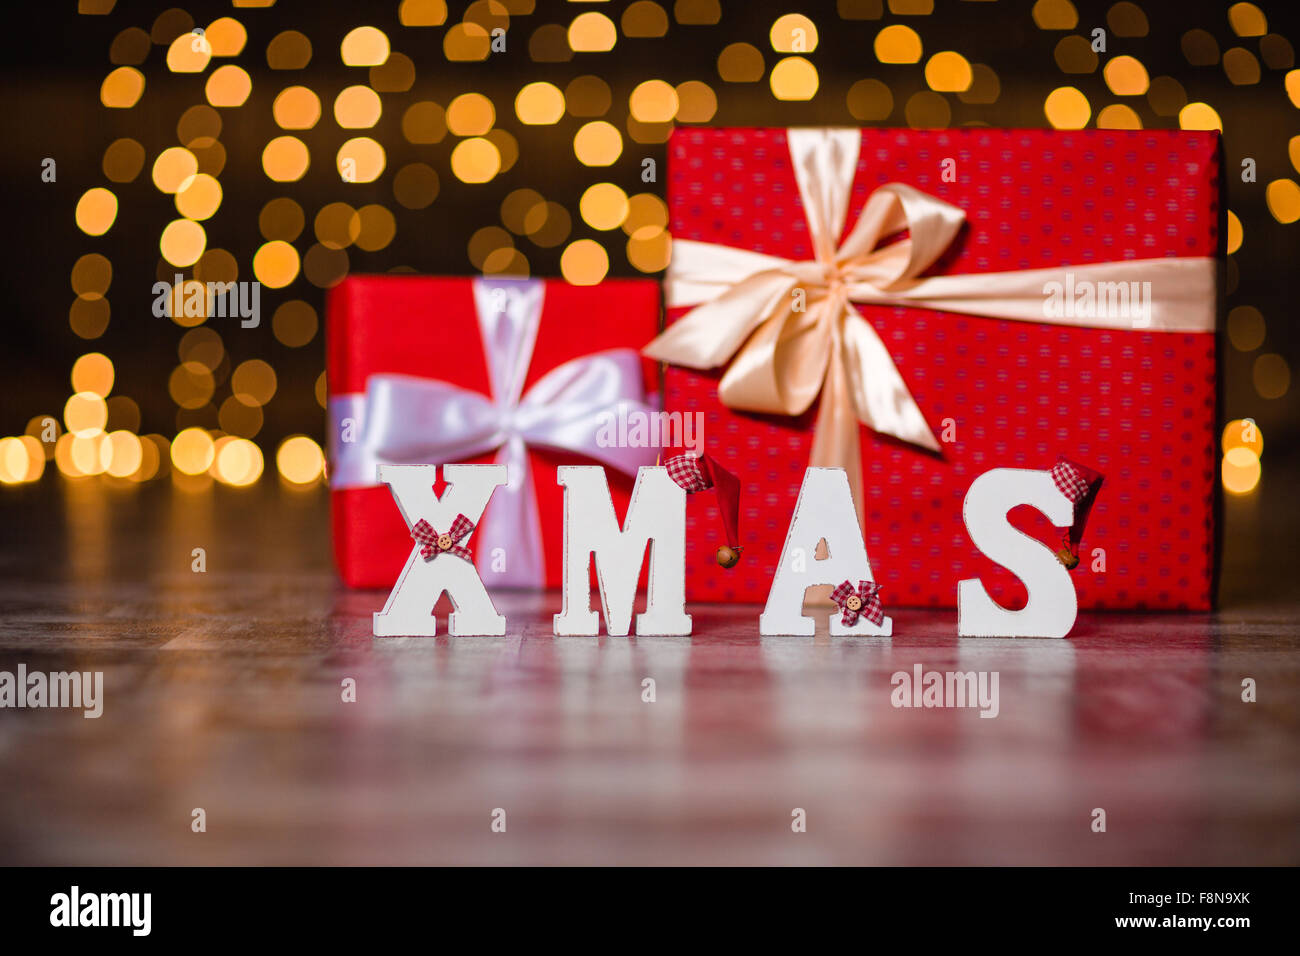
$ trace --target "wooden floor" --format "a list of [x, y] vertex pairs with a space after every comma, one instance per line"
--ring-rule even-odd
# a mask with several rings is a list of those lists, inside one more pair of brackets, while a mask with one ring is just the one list
[[[956, 640], [954, 613], [895, 611], [896, 639], [783, 638], [759, 638], [754, 607], [694, 607], [695, 638], [556, 638], [549, 632], [555, 594], [503, 599], [513, 630], [507, 638], [371, 639], [370, 617], [385, 595], [342, 590], [331, 574], [326, 491], [290, 492], [271, 479], [252, 491], [182, 492], [166, 484], [125, 490], [49, 477], [38, 486], [0, 489], [0, 670], [103, 670], [106, 690], [102, 719], [60, 710], [0, 710], [0, 864], [450, 863], [455, 864], [1279, 864], [1300, 862], [1300, 643], [1293, 569], [1276, 563], [1295, 549], [1290, 525], [1261, 521], [1259, 500], [1231, 503], [1224, 610], [1214, 616], [1085, 615], [1071, 641]], [[999, 671], [1001, 714], [892, 708], [890, 675], [920, 662], [927, 669]], [[1242, 678], [1257, 680], [1258, 703], [1241, 702]], [[206, 549], [206, 573], [190, 571], [194, 547]], [[1106, 833], [1091, 832], [1093, 808], [1107, 811]], [[806, 811], [807, 833], [791, 832], [793, 809]], [[341, 701], [343, 679], [356, 679], [357, 702]], [[206, 833], [191, 832], [193, 808], [206, 811]], [[644, 678], [656, 681], [656, 702], [642, 702]], [[506, 833], [490, 829], [496, 809], [505, 810]]]

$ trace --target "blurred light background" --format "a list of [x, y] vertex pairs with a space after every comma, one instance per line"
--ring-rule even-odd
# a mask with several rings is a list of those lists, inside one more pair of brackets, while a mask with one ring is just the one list
[[[132, 485], [165, 479], [184, 489], [251, 486], [276, 476], [287, 488], [316, 488], [323, 480], [324, 292], [352, 272], [561, 275], [573, 283], [661, 273], [671, 252], [664, 195], [664, 144], [674, 124], [1222, 129], [1225, 139], [1227, 204], [1221, 480], [1229, 496], [1253, 496], [1264, 477], [1264, 434], [1274, 467], [1293, 470], [1296, 417], [1291, 375], [1296, 343], [1289, 288], [1300, 209], [1300, 81], [1292, 40], [1300, 35], [1300, 9], [1291, 3], [1027, 0], [853, 0], [773, 4], [686, 0], [579, 2], [401, 0], [307, 5], [261, 0], [185, 4], [83, 0], [76, 4], [11, 9], [3, 116], [5, 346], [0, 356], [0, 484], [68, 480]], [[207, 283], [260, 281], [260, 324], [246, 328], [238, 315], [208, 317]], [[155, 315], [155, 283], [164, 283], [171, 317]]]

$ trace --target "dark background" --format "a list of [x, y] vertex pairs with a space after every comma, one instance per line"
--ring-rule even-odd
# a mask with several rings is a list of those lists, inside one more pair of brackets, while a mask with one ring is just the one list
[[[307, 226], [296, 244], [303, 255], [312, 242], [311, 219], [326, 202], [383, 203], [397, 216], [397, 238], [385, 250], [347, 249], [351, 273], [407, 267], [426, 273], [469, 274], [475, 271], [465, 245], [475, 229], [500, 224], [500, 201], [512, 190], [527, 186], [566, 206], [574, 220], [569, 239], [608, 239], [611, 277], [640, 275], [624, 255], [622, 232], [601, 233], [584, 225], [576, 202], [588, 185], [604, 179], [629, 192], [664, 189], [640, 183], [641, 160], [650, 155], [663, 163], [663, 146], [637, 144], [627, 135], [628, 95], [638, 82], [705, 80], [719, 97], [713, 125], [859, 124], [846, 108], [846, 92], [859, 79], [874, 77], [890, 85], [895, 109], [885, 121], [867, 125], [905, 125], [904, 103], [924, 88], [924, 60], [943, 48], [960, 51], [972, 63], [985, 63], [997, 71], [1002, 92], [994, 104], [965, 104], [956, 94], [942, 94], [951, 107], [951, 125], [1044, 126], [1043, 101], [1052, 88], [1076, 85], [1091, 101], [1093, 126], [1103, 105], [1128, 103], [1148, 128], [1177, 127], [1177, 118], [1156, 116], [1144, 97], [1115, 97], [1107, 90], [1100, 67], [1090, 74], [1064, 74], [1052, 56], [1056, 45], [1066, 35], [1106, 25], [1111, 3], [1076, 2], [1079, 24], [1073, 32], [1038, 29], [1028, 0], [937, 0], [933, 14], [900, 17], [882, 0], [879, 19], [841, 20], [834, 3], [723, 3], [720, 23], [682, 26], [673, 19], [673, 0], [662, 0], [669, 17], [668, 35], [655, 40], [621, 36], [612, 53], [576, 53], [568, 62], [533, 62], [527, 40], [543, 24], [567, 24], [578, 13], [599, 10], [617, 22], [627, 3], [536, 2], [533, 13], [512, 17], [507, 51], [483, 62], [447, 62], [441, 39], [467, 5], [452, 3], [444, 27], [405, 28], [398, 21], [398, 3], [278, 3], [270, 9], [235, 9], [229, 3], [195, 2], [184, 7], [199, 26], [221, 16], [236, 16], [249, 32], [245, 51], [237, 59], [217, 59], [202, 74], [169, 74], [165, 46], [155, 45], [141, 68], [148, 84], [132, 110], [106, 109], [99, 102], [99, 85], [112, 68], [108, 50], [118, 32], [133, 25], [147, 30], [169, 5], [120, 1], [107, 16], [78, 15], [74, 3], [16, 5], [7, 10], [9, 41], [3, 63], [3, 300], [7, 306], [0, 349], [0, 434], [21, 434], [32, 415], [49, 413], [57, 417], [70, 393], [69, 370], [79, 354], [106, 352], [117, 367], [115, 392], [135, 398], [143, 411], [140, 431], [173, 435], [177, 411], [166, 390], [183, 329], [151, 314], [161, 228], [176, 217], [172, 197], [156, 189], [148, 176], [156, 154], [176, 144], [176, 121], [187, 108], [204, 102], [203, 82], [219, 62], [242, 65], [252, 77], [252, 95], [240, 109], [221, 109], [224, 200], [217, 214], [205, 223], [209, 246], [230, 250], [239, 262], [241, 281], [252, 278], [251, 260], [261, 241], [257, 213], [270, 198], [291, 196], [306, 210]], [[1209, 30], [1222, 50], [1241, 45], [1259, 56], [1259, 37], [1235, 37], [1225, 2], [1146, 0], [1139, 4], [1151, 26], [1147, 37], [1108, 36], [1107, 56], [1129, 53], [1142, 61], [1150, 75], [1176, 77], [1191, 99], [1210, 103], [1224, 119], [1228, 206], [1244, 223], [1245, 245], [1229, 260], [1227, 306], [1258, 306], [1267, 321], [1267, 340], [1257, 352], [1241, 353], [1225, 345], [1222, 372], [1225, 420], [1253, 416], [1266, 438], [1265, 474], [1290, 460], [1296, 424], [1294, 389], [1279, 399], [1262, 399], [1251, 384], [1251, 365], [1260, 351], [1296, 356], [1295, 324], [1290, 319], [1296, 225], [1281, 225], [1268, 213], [1265, 185], [1275, 178], [1296, 178], [1287, 155], [1300, 115], [1285, 94], [1284, 71], [1262, 65], [1258, 85], [1232, 86], [1220, 66], [1189, 66], [1179, 39], [1190, 28]], [[323, 330], [305, 348], [286, 348], [272, 334], [270, 315], [288, 298], [305, 298], [324, 318], [324, 292], [301, 275], [283, 291], [262, 288], [262, 326], [241, 330], [235, 320], [213, 318], [233, 363], [263, 357], [280, 376], [258, 438], [270, 472], [276, 442], [299, 430], [323, 439], [323, 414], [313, 392], [323, 366]], [[448, 157], [458, 138], [414, 146], [401, 137], [401, 113], [418, 99], [446, 104], [472, 89], [495, 102], [498, 123], [520, 142], [520, 158], [513, 168], [483, 185], [464, 185], [451, 174]], [[613, 167], [590, 169], [575, 161], [571, 134], [585, 121], [567, 115], [555, 126], [525, 127], [514, 116], [513, 98], [523, 84], [544, 78], [561, 87], [584, 73], [602, 76], [613, 89], [612, 106], [604, 118], [624, 133], [623, 157]], [[715, 58], [729, 42], [748, 41], [761, 50], [769, 72], [779, 57], [767, 39], [777, 15], [802, 11], [818, 24], [820, 43], [808, 56], [820, 73], [820, 90], [810, 103], [777, 102], [765, 77], [756, 83], [722, 83]], [[383, 93], [384, 115], [373, 131], [341, 131], [332, 119], [332, 98], [347, 85], [367, 82], [368, 70], [344, 67], [339, 58], [340, 39], [356, 25], [373, 24], [417, 67], [414, 88], [404, 93]], [[322, 118], [313, 130], [292, 131], [312, 149], [311, 169], [299, 183], [274, 183], [261, 170], [262, 147], [282, 131], [272, 121], [271, 102], [284, 86], [306, 84], [321, 97]], [[113, 261], [112, 316], [107, 332], [97, 340], [80, 340], [68, 327], [69, 275], [76, 258], [97, 251]], [[376, 183], [342, 184], [332, 162], [337, 146], [352, 135], [373, 135], [387, 150], [387, 167]], [[406, 162], [423, 161], [436, 169], [442, 186], [432, 206], [413, 212], [394, 202], [392, 177]], [[116, 224], [102, 237], [84, 236], [73, 223], [76, 201], [88, 187], [109, 185], [121, 201]], [[905, 22], [922, 36], [922, 62], [910, 65], [879, 64], [871, 43], [883, 25]], [[116, 137], [131, 136], [146, 147], [145, 168], [133, 183], [109, 183], [100, 167], [104, 150]], [[298, 29], [314, 44], [311, 62], [303, 71], [274, 71], [267, 68], [265, 45], [281, 30]], [[1300, 9], [1291, 3], [1261, 3], [1272, 33], [1300, 42]], [[548, 250], [518, 238], [534, 275], [559, 275], [559, 257], [567, 242]], [[1258, 181], [1247, 185], [1239, 180], [1241, 158], [1252, 156], [1258, 163]], [[57, 183], [41, 182], [41, 160], [52, 156], [59, 163]]]

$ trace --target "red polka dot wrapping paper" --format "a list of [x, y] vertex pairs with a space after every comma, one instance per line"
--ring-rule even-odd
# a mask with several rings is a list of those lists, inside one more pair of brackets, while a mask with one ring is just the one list
[[[1210, 608], [1214, 557], [1216, 346], [1214, 333], [1119, 331], [1000, 320], [906, 307], [857, 306], [883, 340], [936, 437], [956, 433], [936, 454], [861, 428], [866, 545], [885, 606], [954, 607], [959, 579], [979, 577], [999, 604], [1018, 609], [1027, 600], [1022, 582], [975, 549], [962, 521], [962, 502], [974, 478], [996, 467], [1048, 469], [1060, 453], [1106, 474], [1083, 539], [1080, 567], [1072, 573], [1081, 608], [1200, 610]], [[973, 128], [939, 131], [864, 129], [845, 231], [876, 187], [893, 181], [909, 184], [965, 209], [968, 225], [928, 274], [984, 273], [1158, 257], [1214, 257], [1218, 249], [1219, 135], [1212, 132], [1003, 130]], [[729, 410], [716, 399], [721, 368], [707, 373], [669, 366], [665, 374], [666, 410], [702, 413], [706, 449], [742, 480], [741, 562], [730, 571], [717, 567], [710, 544], [721, 532], [715, 504], [704, 496], [688, 505], [687, 596], [696, 601], [763, 602], [767, 595], [811, 450], [817, 405], [798, 418]], [[676, 130], [669, 143], [669, 198], [671, 235], [801, 260], [814, 256], [783, 129], [688, 129]], [[1013, 510], [1011, 523], [1057, 549], [1061, 535], [1034, 508]], [[955, 182], [943, 182], [942, 162], [955, 159]], [[669, 324], [689, 311], [674, 307]]]

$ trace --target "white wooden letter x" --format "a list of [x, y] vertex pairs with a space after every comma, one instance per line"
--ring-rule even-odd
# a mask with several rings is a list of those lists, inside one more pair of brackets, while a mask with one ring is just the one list
[[472, 532], [465, 533], [465, 520], [477, 525], [495, 489], [507, 483], [507, 468], [504, 464], [480, 465], [451, 464], [443, 467], [448, 486], [441, 499], [434, 493], [437, 465], [378, 465], [378, 481], [388, 485], [408, 527], [415, 531], [418, 524], [427, 543], [414, 539], [411, 554], [382, 611], [373, 615], [373, 636], [435, 636], [437, 623], [432, 610], [445, 590], [454, 607], [448, 626], [450, 635], [500, 636], [506, 632], [506, 618], [497, 612], [471, 559], [465, 556], [473, 542]]

